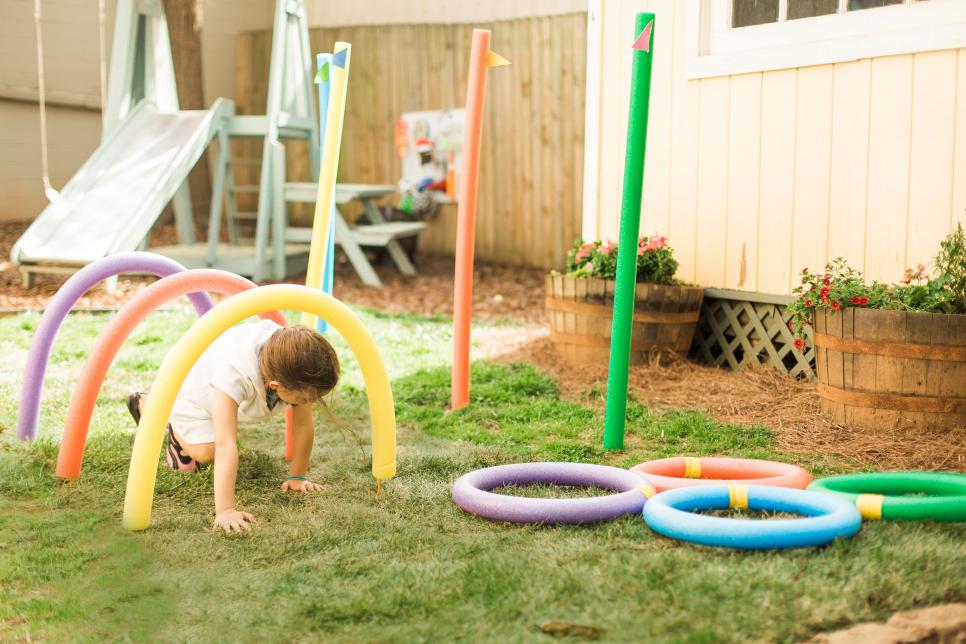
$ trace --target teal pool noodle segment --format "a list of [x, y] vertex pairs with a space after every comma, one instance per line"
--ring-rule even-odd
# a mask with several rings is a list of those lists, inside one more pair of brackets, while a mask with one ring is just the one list
[[[328, 53], [319, 53], [317, 57], [317, 68], [319, 72], [317, 79], [319, 87], [319, 115], [320, 119], [319, 142], [319, 151], [320, 157], [324, 142], [325, 132], [325, 125], [327, 120], [330, 89], [328, 66], [331, 62], [332, 55]], [[321, 289], [325, 293], [331, 295], [333, 290], [334, 270], [334, 218], [331, 218], [330, 224]], [[324, 319], [319, 317], [317, 323], [317, 330], [322, 333], [327, 332], [328, 324]], [[331, 208], [335, 208], [334, 200]]]

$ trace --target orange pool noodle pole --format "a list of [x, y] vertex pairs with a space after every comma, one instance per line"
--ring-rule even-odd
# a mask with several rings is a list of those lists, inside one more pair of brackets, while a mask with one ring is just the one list
[[[92, 414], [102, 383], [113, 360], [129, 335], [144, 318], [163, 304], [189, 293], [209, 291], [226, 295], [231, 295], [256, 287], [254, 283], [237, 275], [214, 269], [199, 269], [172, 274], [150, 285], [125, 304], [100, 334], [84, 366], [74, 390], [67, 415], [65, 428], [58, 455], [56, 475], [63, 478], [75, 478], [79, 477]], [[284, 326], [288, 323], [279, 311], [271, 311], [259, 315]], [[291, 428], [287, 426], [286, 441], [286, 453], [290, 450], [290, 436]]]
[[469, 401], [469, 376], [470, 330], [472, 311], [472, 288], [476, 208], [483, 110], [485, 97], [487, 67], [508, 64], [506, 60], [489, 50], [490, 30], [474, 29], [471, 46], [462, 153], [462, 166], [460, 170], [454, 289], [454, 349], [452, 369], [451, 409], [455, 410], [466, 406]]

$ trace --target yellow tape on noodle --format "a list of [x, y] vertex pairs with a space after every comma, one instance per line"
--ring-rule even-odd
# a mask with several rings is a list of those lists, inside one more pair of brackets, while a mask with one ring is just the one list
[[882, 519], [882, 508], [885, 496], [877, 494], [859, 494], [856, 499], [855, 504], [863, 519]]
[[684, 478], [701, 478], [701, 466], [699, 458], [688, 457], [684, 457], [685, 467]]
[[733, 484], [728, 486], [729, 492], [729, 507], [733, 509], [746, 509], [748, 505], [747, 486], [740, 484]]
[[648, 499], [652, 497], [656, 494], [656, 490], [650, 485], [645, 483], [638, 486], [635, 489], [642, 493]]

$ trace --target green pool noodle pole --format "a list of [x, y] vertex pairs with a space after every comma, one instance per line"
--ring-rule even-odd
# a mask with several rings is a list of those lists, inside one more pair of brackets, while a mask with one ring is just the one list
[[654, 13], [638, 13], [636, 17], [634, 49], [624, 173], [616, 279], [609, 364], [603, 445], [604, 449], [621, 449], [623, 445], [627, 402], [628, 376], [635, 294], [638, 240], [639, 236], [643, 177], [652, 65]]

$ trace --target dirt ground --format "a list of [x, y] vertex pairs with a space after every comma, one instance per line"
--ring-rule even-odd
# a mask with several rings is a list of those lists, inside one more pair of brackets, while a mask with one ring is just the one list
[[[790, 453], [840, 454], [876, 469], [942, 469], [966, 472], [966, 428], [926, 432], [902, 429], [871, 432], [852, 430], [833, 424], [820, 412], [815, 384], [794, 380], [765, 367], [737, 372], [714, 368], [681, 359], [631, 366], [628, 393], [654, 409], [701, 408], [723, 423], [765, 424], [776, 432], [781, 449]], [[477, 262], [474, 280], [474, 319], [511, 319], [525, 326], [493, 326], [473, 331], [486, 356], [497, 361], [527, 361], [557, 377], [565, 398], [602, 407], [607, 375], [606, 365], [569, 365], [557, 355], [550, 341], [544, 313], [544, 270], [501, 266]], [[342, 256], [336, 259], [335, 295], [344, 301], [387, 311], [449, 316], [452, 312], [453, 257], [418, 254], [415, 261], [420, 276], [406, 279], [390, 266], [380, 263], [376, 267], [385, 288], [375, 289], [364, 286]], [[61, 276], [40, 276], [34, 289], [22, 289], [19, 272], [9, 259], [10, 247], [26, 226], [19, 222], [0, 222], [0, 312], [12, 313], [26, 309], [41, 309], [63, 281]], [[116, 308], [150, 282], [150, 278], [120, 279], [115, 295], [96, 288], [77, 303], [82, 308]], [[173, 236], [172, 226], [161, 226], [152, 235], [152, 244], [169, 243]]]

